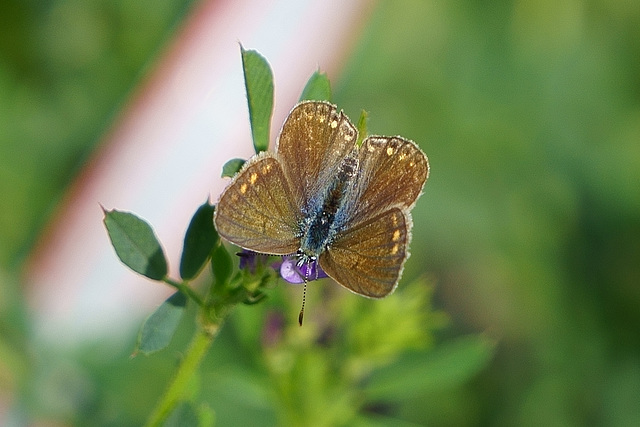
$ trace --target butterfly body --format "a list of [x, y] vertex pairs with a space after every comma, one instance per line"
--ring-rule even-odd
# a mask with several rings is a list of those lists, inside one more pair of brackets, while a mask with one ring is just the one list
[[429, 172], [428, 159], [415, 143], [400, 137], [369, 136], [357, 147], [357, 131], [347, 117], [327, 102], [304, 102], [295, 106], [285, 121], [278, 140], [275, 153], [261, 153], [249, 159], [220, 196], [214, 219], [219, 235], [239, 246], [257, 252], [279, 255], [297, 255], [300, 263], [316, 261], [331, 278], [353, 292], [375, 298], [385, 297], [395, 289], [407, 258], [412, 224], [410, 211], [421, 192]]
[[302, 237], [299, 252], [302, 256], [315, 260], [330, 244], [336, 234], [341, 228], [345, 219], [345, 207], [348, 203], [348, 197], [357, 173], [357, 159], [349, 156], [342, 162], [336, 175], [330, 178], [329, 184], [323, 194], [311, 200], [316, 200], [320, 203], [313, 203], [309, 210], [308, 220], [303, 221]]

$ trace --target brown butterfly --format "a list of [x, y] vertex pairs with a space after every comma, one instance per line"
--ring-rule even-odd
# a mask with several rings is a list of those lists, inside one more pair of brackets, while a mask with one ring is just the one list
[[275, 153], [263, 152], [249, 159], [220, 196], [214, 219], [219, 234], [232, 243], [252, 251], [275, 255], [295, 255], [299, 265], [316, 262], [335, 281], [355, 293], [374, 298], [381, 298], [393, 292], [397, 285], [407, 258], [412, 225], [411, 210], [421, 193], [429, 172], [428, 158], [415, 143], [401, 137], [369, 136], [358, 146], [356, 129], [349, 119], [333, 105], [326, 102], [302, 102], [295, 106], [285, 121], [277, 141]]

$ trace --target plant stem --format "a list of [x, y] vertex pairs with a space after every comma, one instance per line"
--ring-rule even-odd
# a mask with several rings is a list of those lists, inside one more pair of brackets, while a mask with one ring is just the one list
[[184, 293], [188, 296], [198, 304], [198, 306], [203, 307], [204, 303], [201, 297], [190, 287], [183, 282], [178, 282], [166, 277], [162, 280], [171, 286]]
[[146, 425], [148, 427], [154, 427], [162, 425], [170, 413], [184, 396], [189, 383], [196, 372], [212, 343], [220, 328], [220, 323], [214, 324], [210, 323], [199, 327], [189, 348], [179, 366], [175, 376], [148, 419]]

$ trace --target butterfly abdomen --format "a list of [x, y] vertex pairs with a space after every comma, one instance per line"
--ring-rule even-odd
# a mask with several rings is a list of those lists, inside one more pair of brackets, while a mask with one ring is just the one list
[[349, 195], [349, 190], [357, 173], [358, 165], [358, 159], [354, 156], [347, 156], [341, 164], [337, 174], [330, 179], [330, 183], [325, 190], [320, 198], [316, 203], [305, 225], [305, 229], [301, 242], [300, 252], [312, 257], [316, 257], [325, 249], [332, 239], [336, 229], [336, 222], [340, 210], [344, 205]]

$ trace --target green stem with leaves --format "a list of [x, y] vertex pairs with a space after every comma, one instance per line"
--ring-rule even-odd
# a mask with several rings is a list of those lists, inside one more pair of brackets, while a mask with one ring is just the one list
[[200, 326], [194, 337], [192, 342], [180, 364], [174, 377], [145, 424], [148, 427], [153, 427], [162, 425], [171, 412], [175, 409], [176, 405], [184, 398], [187, 389], [191, 380], [194, 376], [208, 350], [213, 342], [221, 326], [222, 320], [217, 323], [209, 322]]
[[204, 306], [204, 302], [200, 295], [196, 292], [183, 281], [182, 282], [178, 282], [170, 278], [166, 277], [162, 279], [164, 282], [182, 292], [198, 304], [199, 308]]

